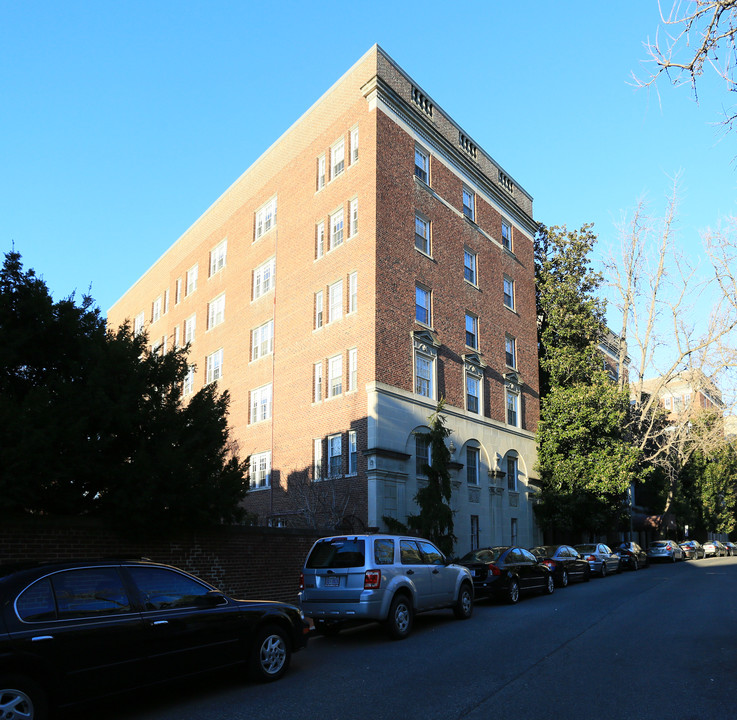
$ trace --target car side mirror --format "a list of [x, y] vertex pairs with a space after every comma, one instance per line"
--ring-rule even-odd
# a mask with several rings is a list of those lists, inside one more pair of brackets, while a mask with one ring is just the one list
[[197, 598], [197, 602], [198, 606], [205, 608], [215, 607], [228, 602], [222, 592], [216, 591], [209, 591], [208, 593]]

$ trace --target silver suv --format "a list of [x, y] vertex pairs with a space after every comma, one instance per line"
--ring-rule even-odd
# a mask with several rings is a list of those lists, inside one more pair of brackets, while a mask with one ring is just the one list
[[304, 613], [313, 619], [317, 630], [327, 633], [356, 622], [383, 621], [393, 639], [402, 639], [410, 634], [415, 613], [442, 608], [451, 608], [458, 619], [470, 618], [473, 608], [473, 582], [468, 568], [451, 563], [430, 541], [418, 538], [390, 535], [352, 535], [321, 538], [314, 544], [307, 558], [300, 580], [299, 603]]

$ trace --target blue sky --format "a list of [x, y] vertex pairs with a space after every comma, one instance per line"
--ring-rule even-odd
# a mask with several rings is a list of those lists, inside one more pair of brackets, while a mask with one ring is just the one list
[[0, 249], [6, 253], [14, 242], [26, 265], [43, 276], [56, 299], [89, 290], [104, 312], [254, 161], [374, 43], [381, 45], [442, 107], [534, 197], [536, 220], [573, 227], [593, 221], [603, 246], [615, 238], [614, 223], [644, 195], [659, 212], [674, 174], [682, 173], [680, 240], [685, 250], [698, 254], [699, 231], [737, 212], [737, 135], [724, 137], [714, 125], [728, 97], [716, 79], [705, 77], [698, 106], [687, 89], [661, 85], [660, 95], [631, 87], [630, 73], [640, 72], [644, 41], [656, 32], [659, 16], [657, 0], [621, 0], [616, 3], [568, 2], [441, 2], [267, 3], [207, 1], [15, 2], [0, 3]]

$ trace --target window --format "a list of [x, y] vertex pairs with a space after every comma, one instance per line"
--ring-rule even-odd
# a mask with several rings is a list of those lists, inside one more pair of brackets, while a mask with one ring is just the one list
[[330, 216], [330, 227], [329, 250], [332, 250], [339, 246], [343, 243], [344, 215], [343, 209], [341, 209]]
[[324, 255], [325, 249], [325, 223], [321, 221], [316, 227], [316, 258], [320, 258]]
[[511, 541], [510, 545], [518, 545], [517, 518], [511, 518], [510, 533]]
[[514, 281], [506, 275], [504, 277], [504, 305], [509, 308], [514, 310], [515, 306], [514, 287]]
[[273, 288], [275, 269], [275, 258], [272, 258], [267, 261], [255, 269], [253, 273], [253, 300], [257, 299], [268, 292]]
[[420, 353], [416, 351], [415, 358], [415, 392], [420, 395], [430, 398], [434, 398], [434, 358]]
[[214, 275], [225, 267], [226, 262], [227, 240], [224, 240], [216, 246], [210, 253], [210, 276]]
[[355, 198], [350, 201], [349, 206], [349, 237], [352, 237], [357, 234], [358, 230], [358, 200], [359, 199]]
[[479, 548], [480, 527], [478, 515], [470, 515], [471, 535], [471, 551]]
[[329, 397], [334, 397], [343, 393], [342, 381], [343, 367], [342, 369], [343, 360], [342, 355], [332, 357], [328, 361], [328, 369], [329, 371], [328, 384]]
[[270, 484], [271, 458], [271, 451], [257, 453], [251, 454], [250, 465], [250, 488], [255, 489], [268, 488]]
[[176, 349], [180, 347], [180, 327], [181, 326], [177, 325], [174, 328], [174, 348]]
[[345, 170], [345, 146], [344, 139], [342, 138], [330, 149], [331, 167], [331, 180], [340, 175]]
[[343, 281], [341, 280], [329, 286], [329, 322], [333, 322], [342, 318], [343, 312]]
[[313, 439], [313, 480], [323, 480], [323, 443], [322, 438]]
[[164, 299], [163, 314], [167, 314], [169, 310], [169, 289], [166, 289], [164, 293]]
[[505, 339], [505, 355], [506, 365], [513, 368], [516, 368], [516, 339], [506, 334]]
[[254, 361], [272, 353], [273, 351], [273, 319], [251, 331], [251, 360]]
[[340, 434], [328, 436], [328, 473], [330, 478], [335, 478], [342, 475], [342, 438]]
[[187, 372], [184, 379], [183, 384], [183, 395], [186, 396], [193, 394], [195, 368], [191, 365], [188, 365]]
[[464, 279], [475, 286], [477, 283], [477, 255], [468, 250], [464, 250]]
[[321, 402], [323, 395], [323, 363], [321, 361], [314, 364], [314, 402], [316, 403]]
[[518, 407], [519, 395], [515, 392], [507, 388], [506, 393], [506, 404], [507, 424], [517, 427], [518, 425]]
[[463, 210], [463, 214], [471, 220], [475, 221], [475, 196], [474, 192], [463, 186], [462, 194]]
[[510, 251], [512, 250], [512, 232], [511, 225], [505, 221], [502, 221], [501, 232], [502, 230], [502, 244], [504, 248]]
[[320, 329], [323, 325], [324, 320], [323, 313], [323, 291], [318, 291], [315, 295], [315, 329]]
[[326, 176], [326, 166], [325, 155], [323, 154], [318, 157], [317, 164], [317, 191], [321, 190], [325, 186]]
[[415, 435], [415, 439], [416, 475], [421, 476], [426, 476], [426, 471], [425, 466], [430, 465], [429, 448], [429, 435], [426, 433], [419, 433]]
[[348, 385], [347, 390], [350, 392], [357, 390], [357, 348], [349, 349], [348, 356]]
[[429, 185], [429, 154], [423, 149], [417, 146], [415, 148], [415, 176]]
[[175, 304], [177, 304], [181, 301], [182, 285], [182, 278], [177, 278], [175, 285]]
[[277, 198], [274, 197], [259, 209], [256, 211], [255, 222], [255, 240], [257, 240], [270, 230], [276, 225], [277, 205]]
[[416, 289], [416, 320], [428, 326], [431, 326], [431, 292], [417, 284]]
[[152, 306], [151, 322], [153, 323], [159, 320], [161, 316], [162, 300], [160, 296], [153, 301]]
[[349, 451], [348, 462], [349, 463], [348, 470], [349, 475], [357, 475], [357, 431], [349, 431], [348, 436], [348, 447]]
[[466, 406], [468, 411], [478, 414], [480, 413], [480, 396], [481, 384], [479, 378], [472, 376], [474, 375], [466, 374], [466, 386], [467, 390], [466, 397]]
[[185, 320], [184, 327], [184, 338], [185, 344], [193, 343], [195, 339], [196, 323], [196, 315], [193, 315]]
[[351, 164], [355, 163], [358, 159], [359, 145], [359, 136], [358, 127], [356, 127], [351, 130], [350, 137], [350, 150]]
[[212, 300], [208, 305], [208, 330], [224, 322], [225, 298], [225, 293]]
[[145, 320], [145, 314], [142, 310], [138, 315], [135, 316], [133, 326], [134, 335], [137, 336], [143, 332]]
[[418, 214], [415, 215], [415, 247], [426, 255], [431, 255], [430, 234], [430, 221], [426, 219]]
[[186, 283], [185, 296], [189, 296], [195, 291], [197, 287], [198, 271], [198, 265], [196, 264], [187, 271], [186, 276]]
[[270, 418], [272, 414], [272, 385], [268, 384], [251, 391], [251, 424], [261, 422]]
[[507, 472], [508, 490], [515, 493], [518, 489], [518, 459], [514, 456], [507, 456]]
[[478, 349], [478, 319], [476, 316], [466, 313], [465, 318], [465, 342], [467, 346], [474, 349]]
[[664, 400], [664, 405], [666, 409], [670, 409], [671, 407], [671, 397], [666, 397]]
[[206, 357], [206, 381], [208, 384], [216, 381], [222, 377], [223, 354], [223, 350], [222, 348]]
[[480, 477], [479, 457], [480, 457], [479, 449], [475, 447], [467, 447], [466, 454], [467, 483], [470, 485], [478, 485]]
[[351, 313], [356, 312], [357, 308], [357, 272], [354, 272], [349, 275], [349, 305], [348, 312]]

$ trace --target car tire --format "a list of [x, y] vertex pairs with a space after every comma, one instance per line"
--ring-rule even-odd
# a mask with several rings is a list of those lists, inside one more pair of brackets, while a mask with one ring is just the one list
[[554, 580], [550, 572], [547, 577], [546, 582], [543, 593], [550, 595], [553, 594], [555, 589], [555, 585]]
[[674, 552], [672, 555], [672, 564], [675, 564], [676, 562], [676, 557]]
[[511, 579], [507, 591], [507, 602], [510, 604], [516, 604], [519, 600], [520, 593], [519, 589], [519, 585], [516, 579]]
[[561, 576], [560, 582], [560, 586], [564, 588], [568, 586], [569, 580], [568, 574], [566, 570], [563, 570]]
[[408, 637], [411, 632], [413, 623], [413, 610], [410, 599], [404, 594], [401, 593], [394, 596], [392, 601], [387, 619], [387, 629], [390, 635], [393, 639], [400, 640]]
[[464, 582], [461, 586], [456, 603], [453, 608], [454, 615], [458, 619], [467, 619], [471, 617], [473, 612], [473, 591], [471, 587], [468, 583]]
[[607, 576], [607, 571], [606, 562], [602, 560], [602, 563], [600, 571], [600, 576], [603, 578]]
[[269, 682], [277, 680], [283, 676], [289, 667], [291, 656], [290, 642], [286, 631], [277, 625], [267, 625], [259, 630], [255, 635], [251, 657], [251, 671], [255, 678], [263, 682]]
[[45, 720], [48, 716], [48, 701], [44, 689], [30, 678], [22, 675], [5, 675], [0, 678], [0, 717], [10, 717], [29, 718], [29, 720]]
[[585, 571], [584, 575], [584, 579], [583, 577], [584, 582], [589, 582], [591, 578], [591, 572], [590, 567]]

